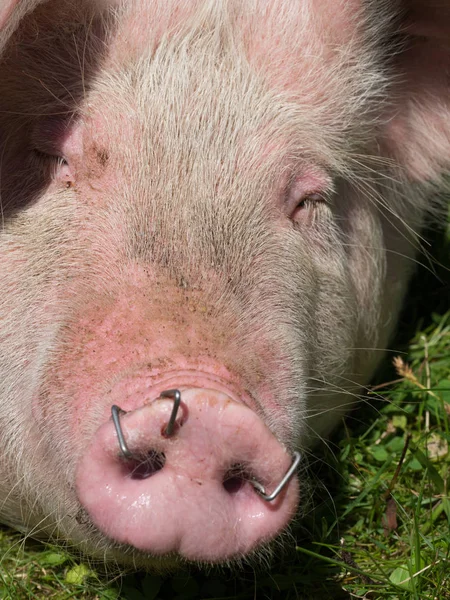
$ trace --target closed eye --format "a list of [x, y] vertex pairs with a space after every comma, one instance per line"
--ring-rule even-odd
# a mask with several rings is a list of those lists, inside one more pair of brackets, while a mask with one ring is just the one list
[[59, 155], [45, 152], [42, 151], [37, 148], [33, 148], [32, 152], [37, 159], [43, 161], [51, 162], [55, 162], [59, 165], [68, 165], [67, 160], [63, 157]]

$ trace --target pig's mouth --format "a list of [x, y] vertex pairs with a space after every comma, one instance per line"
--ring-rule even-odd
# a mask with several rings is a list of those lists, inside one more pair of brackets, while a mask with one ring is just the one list
[[280, 533], [295, 513], [298, 499], [298, 483], [295, 474], [300, 457], [299, 453], [291, 454], [279, 442], [253, 410], [218, 389], [187, 388], [163, 390], [156, 400], [127, 412], [115, 404], [112, 408], [112, 417], [97, 430], [77, 469], [76, 484], [79, 499], [90, 520], [104, 537], [117, 544], [160, 559], [176, 556], [182, 561], [211, 564], [238, 559], [250, 554]]

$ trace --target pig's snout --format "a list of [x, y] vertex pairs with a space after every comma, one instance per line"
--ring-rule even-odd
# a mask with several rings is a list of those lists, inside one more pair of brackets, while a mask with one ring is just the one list
[[[293, 516], [298, 502], [298, 483], [296, 477], [292, 477], [293, 459], [252, 409], [215, 390], [194, 388], [181, 391], [181, 400], [172, 392], [128, 413], [117, 411], [114, 418], [100, 427], [80, 462], [76, 479], [79, 498], [95, 525], [109, 538], [155, 555], [175, 553], [189, 560], [216, 562], [246, 554], [278, 534]], [[273, 501], [264, 500], [261, 489], [269, 496], [279, 487], [283, 487]]]

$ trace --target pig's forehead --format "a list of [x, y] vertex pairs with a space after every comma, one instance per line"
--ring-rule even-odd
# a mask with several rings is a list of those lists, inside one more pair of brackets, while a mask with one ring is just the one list
[[[168, 106], [169, 99], [160, 95], [170, 89], [181, 98], [191, 91], [195, 97], [194, 104], [182, 108], [190, 113], [206, 109], [213, 110], [208, 94], [220, 104], [220, 96], [231, 111], [229, 89], [234, 88], [236, 105], [245, 104], [242, 94], [249, 84], [244, 73], [246, 67], [260, 83], [259, 93], [250, 94], [260, 111], [251, 110], [252, 118], [242, 130], [243, 136], [259, 122], [261, 126], [281, 132], [284, 126], [287, 132], [295, 123], [308, 139], [309, 146], [314, 145], [326, 153], [327, 144], [339, 149], [339, 136], [347, 145], [353, 130], [356, 136], [361, 134], [360, 115], [367, 113], [372, 100], [378, 100], [384, 85], [382, 71], [373, 59], [375, 52], [369, 40], [369, 18], [362, 0], [245, 0], [213, 1], [201, 0], [158, 0], [150, 2], [137, 0], [119, 5], [116, 31], [111, 41], [109, 56], [113, 70], [120, 76], [133, 65], [134, 71], [138, 65], [142, 72], [140, 96], [141, 112], [153, 104], [152, 113], [156, 117], [158, 101], [163, 111], [166, 124], [171, 107], [176, 114], [176, 106]], [[272, 116], [262, 107], [263, 88], [279, 100], [271, 106], [291, 117], [274, 124]], [[209, 93], [206, 85], [201, 89], [203, 96], [195, 91], [195, 79], [210, 83]], [[154, 75], [161, 57], [166, 57], [166, 66], [160, 66], [160, 86]], [[137, 122], [144, 117], [137, 110]], [[162, 80], [161, 69], [166, 69]]]
[[[288, 67], [285, 62], [286, 57], [301, 59], [307, 49], [324, 47], [325, 52], [332, 52], [337, 48], [357, 40], [364, 27], [367, 0], [244, 0], [158, 0], [134, 0], [125, 3], [118, 0], [102, 0], [102, 5], [116, 7], [121, 20], [121, 26], [117, 36], [117, 51], [122, 57], [129, 53], [141, 54], [150, 44], [158, 44], [164, 36], [172, 36], [184, 30], [209, 28], [214, 22], [214, 26], [229, 24], [241, 32], [250, 58], [275, 63], [278, 58], [283, 59], [282, 71]], [[307, 43], [307, 48], [301, 45]]]

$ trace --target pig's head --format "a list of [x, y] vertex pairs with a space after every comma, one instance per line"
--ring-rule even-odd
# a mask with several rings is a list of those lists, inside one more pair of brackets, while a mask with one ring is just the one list
[[294, 516], [302, 486], [290, 472], [297, 451], [328, 432], [370, 376], [392, 329], [407, 280], [417, 227], [426, 208], [427, 182], [437, 177], [449, 155], [448, 103], [443, 69], [425, 67], [431, 55], [438, 66], [447, 65], [449, 11], [434, 15], [412, 1], [409, 9], [371, 2], [166, 2], [52, 1], [8, 0], [0, 10], [0, 125], [2, 226], [0, 244], [2, 295], [0, 302], [0, 495], [3, 519], [36, 535], [44, 532], [96, 555], [147, 566], [186, 560], [207, 563], [242, 559], [276, 537]]

